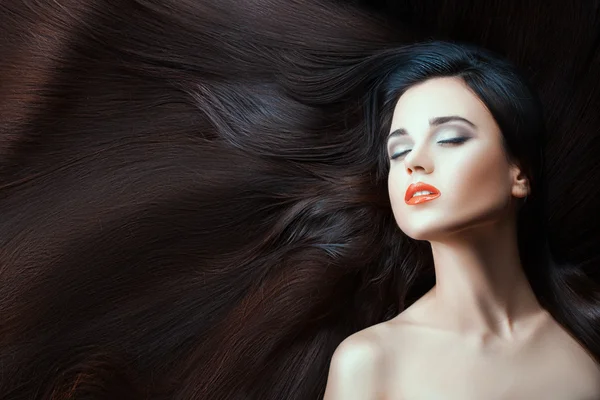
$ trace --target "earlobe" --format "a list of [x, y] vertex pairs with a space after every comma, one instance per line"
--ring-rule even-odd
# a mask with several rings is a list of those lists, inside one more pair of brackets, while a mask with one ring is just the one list
[[512, 191], [512, 195], [515, 197], [519, 198], [523, 198], [523, 199], [527, 197], [529, 193], [527, 187], [521, 186], [514, 186]]

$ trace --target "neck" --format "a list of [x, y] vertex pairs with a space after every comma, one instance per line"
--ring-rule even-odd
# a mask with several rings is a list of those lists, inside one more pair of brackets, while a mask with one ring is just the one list
[[520, 324], [543, 311], [534, 294], [524, 273], [519, 256], [515, 221], [504, 221], [493, 226], [489, 225], [484, 227], [454, 234], [450, 237], [440, 241], [431, 241], [436, 275], [436, 284], [429, 294], [437, 316], [444, 324], [464, 334], [482, 337], [495, 336], [510, 340]]

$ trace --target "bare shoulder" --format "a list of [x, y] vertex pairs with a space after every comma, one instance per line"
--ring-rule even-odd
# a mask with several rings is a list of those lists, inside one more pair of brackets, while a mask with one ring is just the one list
[[561, 370], [568, 375], [573, 375], [570, 381], [577, 382], [578, 387], [585, 388], [589, 388], [590, 393], [594, 393], [596, 397], [600, 396], [600, 366], [589, 351], [573, 336], [561, 325], [554, 320], [550, 320], [550, 326], [545, 330], [547, 337], [546, 343], [548, 348], [553, 350], [550, 353], [554, 360], [560, 360]]
[[324, 400], [359, 400], [376, 400], [381, 387], [379, 380], [384, 361], [384, 353], [377, 327], [371, 327], [354, 334], [345, 339], [336, 349], [331, 360]]

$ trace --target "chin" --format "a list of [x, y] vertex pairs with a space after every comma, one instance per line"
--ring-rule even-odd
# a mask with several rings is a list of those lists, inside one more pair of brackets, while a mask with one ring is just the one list
[[430, 240], [436, 236], [440, 233], [439, 229], [435, 229], [430, 226], [422, 226], [418, 227], [412, 226], [407, 226], [407, 224], [399, 225], [399, 226], [403, 233], [409, 237], [415, 240]]
[[453, 232], [464, 229], [470, 225], [473, 221], [467, 221], [442, 215], [438, 213], [432, 213], [428, 215], [410, 216], [416, 218], [405, 218], [401, 221], [396, 221], [399, 228], [409, 237], [415, 240], [426, 241], [438, 241], [445, 237], [451, 236]]

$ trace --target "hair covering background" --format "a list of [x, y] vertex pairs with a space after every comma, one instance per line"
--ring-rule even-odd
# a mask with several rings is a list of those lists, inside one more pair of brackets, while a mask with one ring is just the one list
[[307, 106], [291, 88], [311, 88], [334, 66], [347, 65], [376, 50], [430, 38], [468, 41], [499, 52], [530, 73], [545, 105], [550, 136], [546, 149], [549, 185], [550, 237], [557, 256], [586, 265], [586, 272], [599, 282], [599, 206], [600, 50], [599, 2], [493, 1], [334, 2], [298, 0], [151, 1], [147, 0], [26, 0], [0, 3], [0, 279], [0, 399], [64, 398], [88, 395], [98, 398], [313, 399], [323, 392], [329, 357], [346, 335], [385, 317], [397, 277], [386, 277], [377, 266], [388, 232], [379, 227], [376, 208], [385, 204], [365, 181], [370, 169], [361, 148], [369, 142], [331, 117], [327, 110]]

